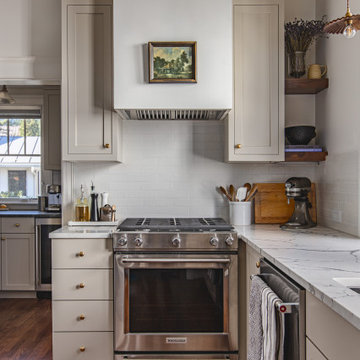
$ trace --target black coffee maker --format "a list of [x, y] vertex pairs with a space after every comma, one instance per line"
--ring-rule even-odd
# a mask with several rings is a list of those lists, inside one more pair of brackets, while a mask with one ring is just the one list
[[308, 199], [308, 194], [311, 190], [311, 182], [308, 178], [302, 177], [292, 177], [287, 180], [285, 184], [285, 193], [288, 199], [288, 203], [290, 203], [290, 199], [294, 199], [295, 204], [295, 208], [293, 213], [288, 222], [280, 226], [283, 229], [305, 229], [310, 228], [316, 226], [316, 225], [311, 218], [309, 211], [312, 205]]

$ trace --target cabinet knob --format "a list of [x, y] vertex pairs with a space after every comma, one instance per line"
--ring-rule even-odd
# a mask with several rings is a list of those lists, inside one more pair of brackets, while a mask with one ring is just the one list
[[84, 320], [85, 319], [85, 315], [84, 314], [80, 314], [82, 315], [79, 315], [78, 319], [80, 320]]
[[84, 257], [85, 253], [82, 251], [80, 251], [77, 255], [77, 256], [82, 257]]
[[1, 237], [1, 240], [4, 241], [7, 239], [5, 237]]
[[78, 288], [84, 288], [85, 286], [85, 284], [84, 283], [80, 283], [78, 286]]
[[20, 227], [20, 224], [18, 223], [15, 224], [16, 227]]
[[243, 146], [241, 144], [237, 144], [236, 143], [235, 148], [239, 149]]
[[79, 347], [80, 352], [84, 352], [86, 348], [84, 347], [86, 346], [80, 346], [80, 349]]
[[256, 263], [256, 267], [259, 268], [260, 268], [260, 261], [257, 261]]
[[108, 149], [110, 148], [110, 144], [109, 143], [105, 143], [107, 144], [104, 144], [104, 147]]

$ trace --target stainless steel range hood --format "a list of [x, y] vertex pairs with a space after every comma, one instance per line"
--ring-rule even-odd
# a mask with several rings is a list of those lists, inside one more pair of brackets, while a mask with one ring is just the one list
[[153, 109], [124, 110], [116, 110], [120, 115], [122, 119], [131, 120], [223, 120], [226, 116], [230, 110], [197, 110], [199, 109], [191, 110], [175, 110]]
[[[114, 108], [123, 119], [132, 120], [220, 120], [224, 119], [232, 107], [232, 0], [114, 0], [113, 12], [114, 70]], [[197, 83], [149, 83], [148, 74], [148, 52], [147, 45], [148, 41], [197, 41]]]

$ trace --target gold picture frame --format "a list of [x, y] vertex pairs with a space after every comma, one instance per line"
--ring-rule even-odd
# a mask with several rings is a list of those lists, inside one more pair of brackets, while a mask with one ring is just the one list
[[196, 54], [197, 45], [196, 41], [177, 41], [175, 42], [148, 42], [148, 49], [149, 81], [149, 83], [197, 83]]

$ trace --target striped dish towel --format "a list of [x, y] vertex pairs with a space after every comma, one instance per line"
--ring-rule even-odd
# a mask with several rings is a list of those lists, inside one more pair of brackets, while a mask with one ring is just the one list
[[284, 360], [283, 352], [284, 344], [284, 315], [279, 313], [279, 312], [276, 308], [277, 303], [282, 303], [281, 299], [272, 291], [270, 287], [267, 287], [263, 289], [261, 297], [261, 311], [263, 335], [263, 347], [261, 360]]

